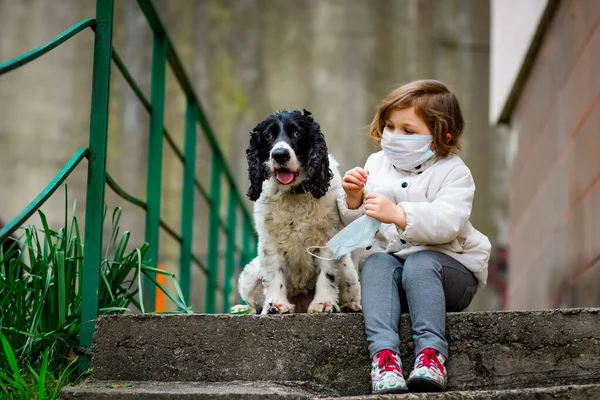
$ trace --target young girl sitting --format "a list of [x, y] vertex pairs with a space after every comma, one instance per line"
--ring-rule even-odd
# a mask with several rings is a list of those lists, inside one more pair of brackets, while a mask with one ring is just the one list
[[[463, 311], [470, 303], [477, 289], [485, 286], [491, 245], [487, 237], [475, 230], [469, 221], [475, 189], [471, 172], [458, 155], [464, 124], [457, 98], [442, 82], [422, 79], [395, 89], [380, 104], [370, 127], [369, 137], [383, 149], [369, 157], [364, 168], [356, 167], [347, 172], [343, 179], [344, 197], [337, 200], [344, 223], [349, 223], [364, 214], [383, 222], [371, 245], [366, 248], [366, 259], [361, 271], [362, 305], [372, 367], [371, 374], [373, 394], [412, 391], [443, 391], [447, 381], [445, 365], [448, 355], [448, 344], [445, 338], [445, 311]], [[401, 312], [409, 311], [411, 318], [416, 357], [413, 371], [405, 383], [399, 352], [398, 326]], [[386, 196], [380, 192], [393, 193], [393, 200]]]

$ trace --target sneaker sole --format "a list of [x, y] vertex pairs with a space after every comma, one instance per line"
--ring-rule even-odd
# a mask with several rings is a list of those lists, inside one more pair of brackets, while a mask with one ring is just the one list
[[403, 388], [395, 388], [380, 390], [376, 391], [372, 391], [372, 394], [376, 395], [383, 394], [395, 394], [408, 393], [409, 391], [409, 389], [405, 387]]
[[416, 377], [412, 377], [414, 378], [409, 379], [407, 383], [408, 389], [412, 392], [442, 392], [446, 390], [445, 386], [434, 380], [426, 378]]

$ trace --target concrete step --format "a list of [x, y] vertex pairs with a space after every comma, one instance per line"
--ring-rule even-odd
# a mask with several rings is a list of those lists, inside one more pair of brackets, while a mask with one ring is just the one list
[[578, 385], [508, 390], [482, 391], [457, 391], [433, 394], [429, 393], [414, 393], [382, 396], [372, 395], [344, 397], [326, 397], [321, 393], [310, 388], [304, 387], [301, 382], [281, 383], [265, 382], [250, 382], [240, 381], [213, 383], [191, 382], [124, 382], [88, 381], [83, 384], [65, 389], [61, 394], [61, 399], [132, 400], [163, 400], [174, 399], [219, 400], [223, 399], [238, 400], [269, 400], [273, 399], [294, 400], [318, 399], [325, 400], [368, 400], [372, 399], [423, 400], [429, 399], [446, 400], [482, 400], [486, 399], [509, 400], [538, 400], [551, 399], [596, 400], [600, 398], [600, 384], [594, 385]]
[[[343, 397], [344, 400], [369, 400], [373, 399], [416, 400], [425, 400], [429, 399], [442, 400], [485, 400], [489, 399], [500, 400], [557, 400], [561, 399], [568, 400], [596, 400], [600, 399], [600, 384], [594, 385], [579, 385], [561, 386], [507, 390], [458, 391], [454, 391], [442, 393], [412, 393], [400, 395], [389, 395], [385, 396], [377, 395], [355, 396]], [[339, 400], [343, 398], [337, 397], [325, 398], [321, 397], [320, 400]]]
[[61, 399], [128, 400], [202, 399], [261, 400], [281, 399], [288, 400], [311, 399], [323, 394], [319, 391], [311, 390], [310, 385], [302, 382], [278, 383], [260, 381], [256, 382], [239, 381], [225, 382], [181, 382], [125, 381], [102, 381], [88, 380], [81, 384], [73, 387], [68, 387], [61, 392]]
[[[241, 315], [151, 315], [108, 316], [99, 319], [93, 346], [92, 369], [94, 379], [104, 381], [172, 381], [219, 382], [236, 381], [307, 382], [327, 388], [335, 395], [361, 395], [369, 393], [370, 385], [368, 356], [362, 314], [309, 315], [305, 314], [271, 316]], [[449, 391], [496, 390], [563, 385], [580, 385], [600, 383], [600, 309], [566, 309], [560, 310], [503, 312], [463, 313], [448, 314], [447, 335], [450, 345], [450, 356], [448, 364]], [[410, 337], [410, 320], [406, 314], [401, 321], [402, 358], [408, 374], [414, 361], [414, 344]]]

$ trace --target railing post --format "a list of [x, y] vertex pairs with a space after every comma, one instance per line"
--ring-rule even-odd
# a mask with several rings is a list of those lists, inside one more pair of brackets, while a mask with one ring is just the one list
[[[158, 35], [154, 33], [153, 41], [151, 84], [151, 102], [150, 131], [148, 155], [146, 201], [148, 206], [146, 214], [146, 227], [145, 240], [149, 244], [148, 253], [148, 258], [152, 267], [156, 268], [158, 262], [161, 190], [164, 117], [166, 63], [168, 42], [164, 34]], [[144, 304], [146, 312], [154, 310], [155, 294], [156, 289], [153, 283], [149, 278], [145, 277], [144, 282]]]
[[[98, 0], [96, 4], [96, 17], [93, 68], [88, 165], [88, 172], [86, 198], [83, 269], [82, 274], [82, 306], [80, 340], [80, 346], [85, 349], [91, 349], [92, 342], [98, 310], [98, 295], [102, 245], [102, 229], [104, 204], [107, 139], [111, 61], [112, 36], [114, 0]], [[81, 366], [85, 371], [88, 366], [89, 360], [83, 359]]]
[[182, 197], [182, 205], [181, 228], [182, 241], [180, 249], [180, 271], [179, 278], [182, 291], [186, 304], [189, 304], [190, 295], [192, 250], [193, 230], [195, 182], [196, 137], [197, 105], [188, 100], [185, 119], [185, 132], [184, 155], [185, 160], [184, 171]]
[[236, 238], [237, 210], [237, 202], [235, 190], [233, 186], [230, 186], [229, 192], [227, 218], [227, 229], [228, 233], [227, 240], [225, 264], [224, 292], [223, 297], [223, 312], [225, 313], [229, 312], [230, 306], [230, 297], [232, 290], [232, 283], [235, 273]]
[[218, 280], [219, 248], [220, 209], [221, 197], [221, 176], [223, 168], [223, 160], [219, 153], [213, 152], [211, 175], [211, 199], [209, 221], [208, 254], [207, 267], [208, 271], [206, 288], [205, 307], [206, 313], [215, 313], [215, 302]]

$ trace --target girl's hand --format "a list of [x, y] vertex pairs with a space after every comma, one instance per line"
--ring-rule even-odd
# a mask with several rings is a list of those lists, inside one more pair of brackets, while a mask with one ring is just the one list
[[349, 209], [356, 209], [362, 204], [362, 200], [364, 188], [368, 176], [368, 172], [359, 167], [355, 167], [345, 173], [342, 183], [342, 186], [346, 194], [346, 200]]
[[388, 197], [378, 193], [370, 193], [365, 196], [365, 205], [366, 215], [374, 218], [383, 223], [393, 223], [404, 230], [406, 227], [406, 215], [402, 206], [394, 204]]

